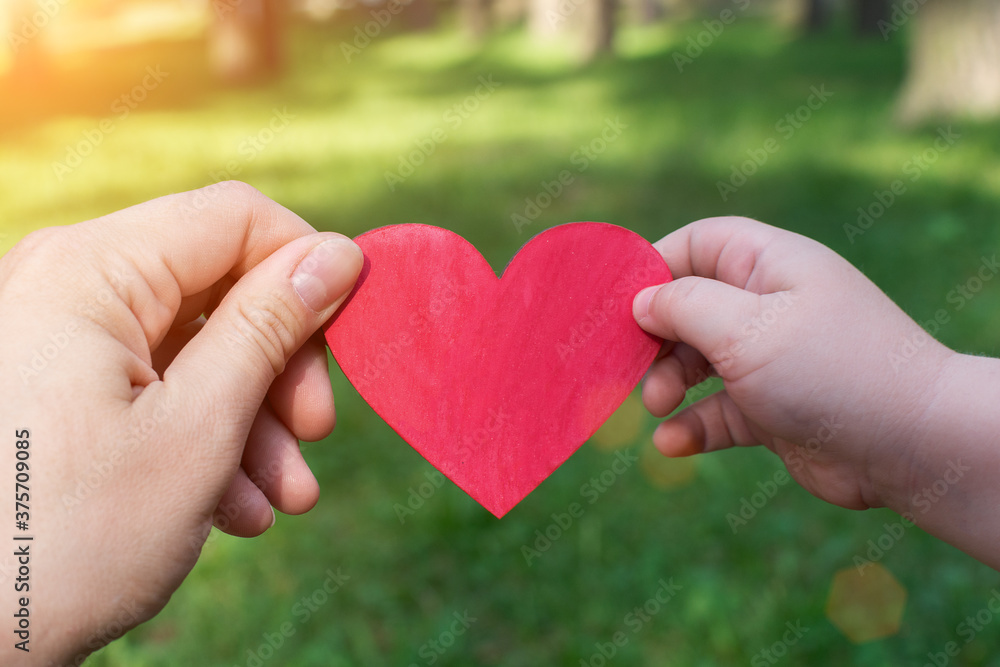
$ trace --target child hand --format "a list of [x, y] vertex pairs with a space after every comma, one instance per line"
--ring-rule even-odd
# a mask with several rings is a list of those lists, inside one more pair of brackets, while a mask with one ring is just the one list
[[667, 456], [681, 456], [762, 443], [781, 457], [793, 477], [812, 494], [837, 505], [857, 509], [887, 505], [926, 530], [996, 568], [1000, 567], [1000, 520], [993, 508], [1000, 506], [1000, 448], [996, 446], [1000, 423], [1000, 361], [955, 353], [934, 340], [858, 270], [825, 246], [793, 233], [739, 217], [701, 220], [674, 232], [656, 244], [677, 280], [639, 293], [634, 302], [634, 315], [643, 328], [669, 341], [648, 374], [643, 393], [646, 406], [656, 416], [666, 416], [682, 403], [686, 390], [714, 372], [723, 379], [725, 390], [690, 406], [658, 427], [653, 442]]
[[726, 390], [696, 403], [661, 425], [653, 436], [657, 447], [667, 456], [678, 456], [762, 443], [781, 457], [797, 481], [815, 495], [837, 505], [858, 509], [884, 505], [877, 483], [880, 470], [898, 470], [905, 465], [915, 419], [928, 400], [927, 391], [952, 353], [932, 339], [909, 364], [893, 364], [893, 355], [905, 340], [927, 335], [861, 272], [825, 246], [799, 235], [739, 217], [698, 221], [669, 235], [656, 244], [677, 279], [673, 283], [643, 291], [635, 300], [635, 315], [641, 327], [672, 342], [651, 369], [642, 394], [647, 407], [656, 416], [666, 416], [683, 401], [685, 390], [715, 372], [723, 379]]

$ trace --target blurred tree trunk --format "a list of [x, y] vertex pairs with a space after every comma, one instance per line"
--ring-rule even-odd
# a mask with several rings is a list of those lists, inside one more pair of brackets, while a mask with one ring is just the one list
[[567, 17], [559, 11], [559, 0], [529, 0], [529, 30], [537, 41], [543, 41], [563, 31], [565, 27]]
[[529, 30], [538, 42], [562, 41], [566, 38], [578, 41], [582, 46], [582, 56], [585, 61], [590, 61], [613, 51], [616, 28], [617, 0], [529, 0], [528, 9]]
[[483, 41], [489, 33], [491, 26], [491, 0], [461, 0], [460, 6], [463, 26], [465, 33], [473, 40], [479, 42]]
[[528, 4], [527, 0], [494, 0], [494, 18], [500, 27], [504, 28], [519, 24], [525, 21], [528, 16]]
[[1000, 116], [1000, 0], [928, 0], [913, 18], [908, 74], [898, 103], [897, 118], [903, 125], [914, 125], [930, 119], [969, 116], [984, 118]]
[[649, 25], [655, 23], [663, 18], [665, 12], [662, 4], [657, 0], [632, 0], [631, 5], [632, 5], [631, 12], [634, 17], [635, 22], [641, 25]]
[[857, 0], [856, 9], [856, 29], [858, 34], [864, 36], [881, 35], [883, 23], [889, 21], [890, 9], [890, 0]]
[[4, 41], [11, 49], [12, 59], [11, 77], [15, 82], [39, 86], [45, 83], [49, 74], [49, 56], [44, 44], [43, 32], [48, 28], [49, 20], [42, 25], [34, 19], [36, 13], [42, 13], [37, 0], [16, 0], [9, 3], [0, 3], [0, 11], [8, 11], [10, 30]]
[[281, 12], [278, 0], [215, 0], [211, 4], [215, 14], [213, 28], [210, 36], [209, 51], [211, 67], [218, 77], [231, 81], [241, 81], [279, 72], [283, 63]]
[[584, 39], [584, 60], [591, 61], [601, 56], [613, 52], [616, 23], [615, 18], [616, 0], [588, 0], [589, 19], [586, 27]]
[[412, 30], [420, 31], [432, 29], [437, 23], [438, 12], [433, 0], [410, 0], [406, 10], [403, 12], [404, 22], [407, 27]]
[[494, 0], [494, 15], [497, 24], [502, 27], [507, 27], [519, 24], [523, 22], [527, 19], [528, 15], [529, 4], [528, 0]]
[[805, 0], [805, 5], [803, 17], [803, 28], [806, 32], [813, 33], [822, 31], [828, 25], [830, 17], [830, 8], [827, 0]]

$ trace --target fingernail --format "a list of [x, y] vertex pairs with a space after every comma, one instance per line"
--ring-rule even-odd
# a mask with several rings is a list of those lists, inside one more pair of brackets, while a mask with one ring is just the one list
[[302, 260], [292, 276], [292, 283], [296, 292], [305, 304], [314, 311], [318, 313], [327, 309], [348, 292], [354, 284], [362, 266], [363, 256], [359, 247], [347, 238], [337, 237], [322, 243], [316, 247]]
[[633, 314], [636, 320], [641, 324], [649, 315], [650, 304], [654, 296], [662, 287], [662, 285], [645, 288], [638, 293], [634, 300], [633, 309]]
[[275, 511], [273, 507], [271, 507], [272, 515], [272, 520], [269, 529], [273, 527], [276, 523], [276, 515]]

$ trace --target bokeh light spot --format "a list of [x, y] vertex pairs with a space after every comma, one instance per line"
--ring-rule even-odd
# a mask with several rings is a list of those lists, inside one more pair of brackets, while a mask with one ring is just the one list
[[895, 635], [899, 630], [907, 596], [906, 590], [885, 567], [878, 563], [865, 565], [863, 570], [853, 567], [838, 571], [834, 577], [826, 609], [827, 618], [851, 641], [859, 644]]
[[622, 404], [600, 428], [591, 439], [594, 446], [603, 451], [612, 451], [635, 443], [643, 437], [644, 409], [639, 393], [633, 391]]
[[651, 443], [647, 443], [642, 449], [640, 456], [640, 468], [645, 478], [655, 487], [662, 489], [678, 488], [691, 483], [697, 475], [698, 457], [669, 458], [661, 454]]

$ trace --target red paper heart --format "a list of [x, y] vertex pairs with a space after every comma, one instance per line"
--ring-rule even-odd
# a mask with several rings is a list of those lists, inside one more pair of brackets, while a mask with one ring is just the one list
[[413, 224], [383, 227], [356, 238], [365, 255], [364, 268], [352, 296], [326, 330], [326, 338], [343, 372], [373, 409], [418, 452], [497, 517], [502, 517], [567, 459], [612, 414], [639, 381], [659, 350], [661, 341], [640, 329], [632, 317], [632, 299], [642, 288], [671, 280], [667, 265], [648, 241], [626, 229], [608, 224], [587, 222], [557, 226], [536, 236], [521, 249], [499, 280], [482, 255], [462, 237], [438, 227]]

